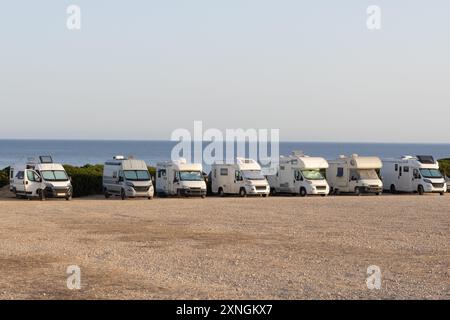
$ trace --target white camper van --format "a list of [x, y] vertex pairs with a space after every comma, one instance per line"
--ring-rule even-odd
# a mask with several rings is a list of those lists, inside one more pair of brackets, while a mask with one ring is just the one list
[[129, 197], [133, 198], [138, 197], [145, 197], [149, 199], [152, 199], [154, 195], [154, 191], [151, 177], [146, 164], [144, 160], [128, 159], [123, 156], [116, 156], [110, 161], [106, 161], [104, 165], [103, 176], [103, 189], [105, 198], [109, 198], [112, 195], [120, 196], [124, 200]]
[[287, 157], [281, 156], [280, 159], [278, 169], [276, 174], [267, 176], [268, 181], [273, 194], [278, 193], [283, 193], [298, 194], [303, 197], [307, 195], [319, 195], [326, 196], [329, 192], [329, 186], [321, 171], [328, 168], [328, 163], [324, 158], [318, 157], [310, 157], [302, 154], [295, 153]]
[[383, 185], [378, 175], [377, 170], [381, 169], [382, 163], [378, 157], [365, 157], [354, 154], [352, 156], [348, 157], [341, 155], [338, 159], [328, 161], [329, 167], [326, 172], [327, 180], [333, 193], [337, 194], [341, 192], [355, 193], [355, 194], [359, 195], [363, 193], [373, 193], [380, 195], [383, 189]]
[[212, 165], [211, 175], [211, 187], [212, 193], [218, 194], [222, 196], [225, 194], [238, 194], [243, 197], [247, 195], [261, 195], [265, 197], [269, 195], [270, 191], [269, 183], [263, 174], [262, 175], [261, 167], [256, 161], [252, 159], [237, 158], [234, 164], [220, 164], [216, 163]]
[[395, 159], [383, 159], [383, 167], [381, 171], [384, 187], [392, 193], [401, 192], [416, 192], [422, 195], [425, 192], [444, 194], [447, 189], [446, 182], [439, 170], [439, 163], [431, 156], [405, 156]]
[[15, 165], [10, 168], [10, 191], [14, 193], [17, 198], [37, 198], [44, 200], [47, 198], [64, 198], [67, 200], [71, 200], [73, 191], [70, 178], [68, 176], [64, 168], [61, 164], [53, 163], [52, 156], [39, 156], [38, 161], [31, 157], [25, 165]]
[[182, 158], [178, 160], [158, 163], [156, 170], [156, 191], [158, 196], [176, 195], [181, 196], [201, 196], [203, 199], [206, 195], [206, 184], [203, 176], [202, 165], [198, 164], [187, 163], [185, 159]]

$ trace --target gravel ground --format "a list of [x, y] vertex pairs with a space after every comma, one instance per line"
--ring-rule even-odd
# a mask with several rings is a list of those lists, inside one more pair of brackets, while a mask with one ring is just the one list
[[[284, 299], [450, 299], [450, 195], [442, 196], [437, 195], [417, 196], [413, 195], [311, 197], [231, 198], [127, 200], [93, 198], [75, 199], [69, 203], [63, 200], [33, 201], [0, 198], [0, 299]], [[382, 274], [381, 290], [368, 290], [366, 284], [367, 268], [371, 265], [379, 266]], [[81, 267], [81, 290], [68, 290], [66, 269], [70, 264]]]

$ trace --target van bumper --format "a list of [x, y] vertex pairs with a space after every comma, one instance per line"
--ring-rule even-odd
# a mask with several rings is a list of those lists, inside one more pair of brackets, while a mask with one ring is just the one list
[[246, 192], [249, 195], [260, 195], [269, 194], [270, 192], [270, 187], [268, 186], [245, 186]]
[[141, 189], [137, 189], [130, 187], [129, 186], [126, 190], [126, 193], [127, 197], [133, 198], [142, 197], [153, 197], [154, 195], [154, 189], [151, 187], [145, 188], [141, 187]]
[[56, 187], [58, 188], [52, 187], [46, 187], [45, 190], [45, 196], [49, 198], [65, 198], [72, 195], [72, 187]]
[[362, 193], [382, 193], [383, 189], [383, 187], [381, 186], [362, 186], [364, 187], [359, 187]]
[[307, 193], [311, 195], [328, 195], [330, 190], [328, 186], [313, 186], [307, 189]]
[[184, 189], [179, 189], [182, 196], [206, 196], [207, 191], [206, 189], [196, 188], [182, 188]]

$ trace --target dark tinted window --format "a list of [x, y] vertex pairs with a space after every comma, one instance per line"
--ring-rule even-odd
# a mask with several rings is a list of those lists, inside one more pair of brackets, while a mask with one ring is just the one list
[[340, 167], [338, 167], [337, 170], [337, 177], [343, 177], [344, 175], [344, 168]]

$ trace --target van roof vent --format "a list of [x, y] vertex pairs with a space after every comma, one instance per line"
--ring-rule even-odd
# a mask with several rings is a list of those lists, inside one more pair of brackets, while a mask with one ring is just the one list
[[429, 155], [417, 155], [417, 157], [418, 161], [422, 163], [423, 164], [434, 164], [435, 162], [433, 156]]
[[117, 160], [125, 160], [126, 158], [122, 155], [117, 155], [112, 157], [114, 158], [112, 159]]
[[339, 155], [339, 158], [342, 159], [346, 158], [346, 156], [344, 155]]
[[50, 156], [39, 156], [40, 163], [45, 164], [49, 164], [53, 163], [52, 157]]

